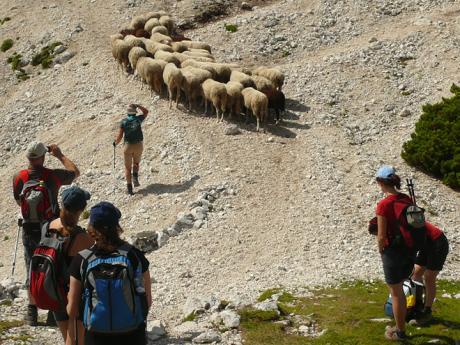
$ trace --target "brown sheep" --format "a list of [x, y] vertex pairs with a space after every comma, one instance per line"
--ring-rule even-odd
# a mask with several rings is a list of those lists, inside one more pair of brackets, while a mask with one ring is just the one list
[[257, 120], [257, 124], [256, 131], [259, 131], [260, 125], [261, 124], [265, 133], [265, 120], [267, 116], [268, 112], [268, 100], [267, 96], [263, 93], [254, 89], [255, 88], [249, 87], [251, 88], [246, 88], [242, 90], [242, 94], [244, 101], [244, 105], [246, 109], [246, 116], [250, 110], [254, 116], [255, 116]]
[[[225, 84], [216, 81], [212, 79], [208, 79], [203, 82], [202, 87], [203, 94], [203, 99], [205, 107], [205, 114], [207, 113], [207, 109], [208, 101], [211, 101], [216, 111], [217, 121], [223, 121], [225, 111], [227, 107], [227, 92]], [[219, 109], [221, 113], [221, 118], [219, 115]]]

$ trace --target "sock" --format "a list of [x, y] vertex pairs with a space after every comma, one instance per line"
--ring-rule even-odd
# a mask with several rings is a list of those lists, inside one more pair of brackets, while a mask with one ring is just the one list
[[431, 307], [424, 307], [424, 312], [429, 313], [431, 313], [432, 312]]
[[138, 172], [134, 172], [132, 173], [133, 177], [138, 177]]

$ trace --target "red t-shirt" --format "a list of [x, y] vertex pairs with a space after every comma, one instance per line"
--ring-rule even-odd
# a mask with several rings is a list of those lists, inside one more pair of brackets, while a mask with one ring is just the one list
[[425, 222], [425, 225], [427, 238], [433, 241], [434, 241], [439, 238], [443, 234], [442, 230], [441, 230], [432, 224], [428, 222]]
[[[411, 202], [410, 197], [402, 193], [391, 195], [381, 200], [377, 205], [376, 210], [376, 215], [386, 218], [387, 222], [387, 230], [385, 242], [385, 246], [389, 245], [394, 237], [395, 230], [398, 225], [398, 220], [396, 214], [395, 215], [394, 203], [396, 200], [400, 200], [404, 201]], [[406, 243], [410, 248], [412, 245], [412, 239], [409, 233], [401, 231], [401, 233]]]

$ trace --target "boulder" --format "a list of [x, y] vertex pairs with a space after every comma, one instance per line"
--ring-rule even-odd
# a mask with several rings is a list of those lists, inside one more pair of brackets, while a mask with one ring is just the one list
[[219, 333], [213, 330], [208, 330], [193, 339], [193, 343], [200, 344], [207, 344], [211, 343], [220, 342], [221, 341], [221, 337]]

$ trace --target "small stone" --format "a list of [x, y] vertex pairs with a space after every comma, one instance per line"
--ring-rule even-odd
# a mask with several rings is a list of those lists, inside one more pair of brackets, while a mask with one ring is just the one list
[[263, 301], [265, 302], [256, 303], [254, 306], [255, 309], [265, 311], [275, 311], [279, 314], [279, 310], [276, 301]]
[[167, 232], [165, 231], [161, 231], [157, 232], [157, 242], [159, 247], [163, 247], [168, 241], [169, 240], [169, 236]]
[[452, 295], [448, 293], [446, 293], [442, 294], [443, 299], [444, 298], [448, 298], [451, 299], [452, 297]]
[[456, 299], [460, 299], [460, 293], [458, 293], [454, 295], [455, 300]]
[[65, 52], [55, 57], [54, 60], [53, 60], [55, 64], [62, 64], [70, 60], [75, 54], [75, 53], [68, 51]]
[[160, 320], [156, 320], [152, 321], [147, 322], [149, 325], [147, 335], [149, 339], [149, 340], [154, 341], [159, 339], [165, 336], [166, 335], [166, 331], [164, 326]]
[[55, 47], [53, 53], [55, 54], [59, 54], [65, 51], [66, 49], [66, 47], [65, 46], [61, 44], [61, 45]]
[[220, 316], [224, 325], [228, 328], [238, 328], [240, 324], [240, 316], [235, 312], [231, 310], [225, 310], [220, 313]]
[[400, 113], [399, 115], [402, 117], [407, 117], [411, 115], [411, 113], [409, 109], [403, 109]]
[[244, 10], [252, 10], [252, 5], [246, 2], [242, 2], [241, 5], [241, 9]]
[[238, 127], [237, 125], [230, 125], [225, 128], [224, 133], [226, 135], [237, 135], [241, 133], [241, 131]]
[[193, 343], [202, 344], [207, 344], [221, 341], [221, 337], [220, 334], [213, 330], [208, 330], [193, 339]]

